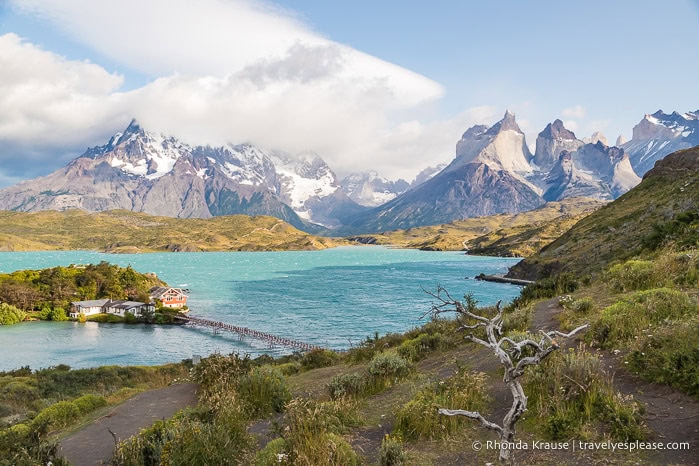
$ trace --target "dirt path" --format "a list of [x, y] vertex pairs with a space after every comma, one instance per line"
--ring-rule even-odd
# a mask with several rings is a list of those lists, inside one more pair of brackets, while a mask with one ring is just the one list
[[[666, 443], [671, 442], [690, 442], [690, 450], [654, 450], [647, 455], [655, 464], [681, 464], [690, 465], [699, 464], [699, 403], [693, 398], [667, 386], [650, 383], [630, 373], [624, 368], [623, 353], [614, 354], [608, 351], [599, 351], [600, 356], [606, 363], [608, 373], [613, 379], [615, 388], [624, 395], [631, 395], [646, 407], [644, 419], [649, 428], [653, 431], [653, 438], [649, 441]], [[559, 329], [556, 315], [563, 310], [558, 303], [558, 298], [542, 301], [536, 305], [532, 326], [533, 329]]]
[[124, 403], [116, 407], [107, 414], [81, 430], [71, 435], [60, 442], [62, 455], [74, 466], [93, 466], [99, 464], [106, 464], [111, 459], [115, 444], [109, 429], [121, 440], [125, 439], [135, 434], [140, 430], [151, 425], [154, 421], [172, 416], [180, 409], [196, 404], [196, 396], [197, 384], [183, 383], [145, 392], [135, 396]]
[[[493, 400], [491, 404], [493, 409], [484, 415], [501, 420], [510, 405], [510, 393], [506, 385], [501, 383], [501, 377], [497, 372], [499, 365], [489, 349], [470, 345], [464, 345], [435, 357], [430, 357], [417, 363], [417, 372], [427, 376], [419, 381], [395, 386], [381, 393], [366, 398], [366, 405], [371, 407], [371, 412], [380, 412], [380, 418], [374, 423], [353, 432], [351, 443], [354, 449], [362, 454], [369, 464], [378, 464], [380, 456], [380, 446], [385, 435], [391, 433], [394, 427], [396, 406], [407, 403], [419, 390], [428, 386], [432, 383], [452, 376], [458, 369], [456, 362], [471, 371], [484, 372], [488, 375], [490, 388], [489, 393]], [[454, 464], [469, 464], [462, 462], [458, 462]]]

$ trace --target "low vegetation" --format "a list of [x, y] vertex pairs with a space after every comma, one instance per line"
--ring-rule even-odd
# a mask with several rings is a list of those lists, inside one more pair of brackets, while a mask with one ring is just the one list
[[648, 432], [641, 419], [643, 408], [631, 398], [624, 397], [617, 392], [605, 372], [599, 357], [584, 348], [571, 349], [561, 354], [554, 354], [540, 366], [534, 368], [526, 379], [525, 389], [531, 403], [533, 416], [530, 421], [539, 425], [547, 440], [566, 440], [571, 438], [591, 441], [599, 437], [598, 429], [600, 424], [605, 426], [605, 434], [615, 441], [626, 441], [643, 440], [647, 438]]
[[457, 409], [465, 409], [473, 411], [483, 411], [489, 404], [490, 398], [488, 394], [487, 379], [485, 373], [476, 373], [461, 369], [449, 378], [434, 383], [418, 392], [414, 398], [397, 411], [394, 432], [401, 438], [409, 440], [426, 439], [447, 439], [458, 433], [463, 435], [466, 426], [471, 427], [471, 421], [461, 417], [453, 417], [443, 416], [438, 413], [438, 408]]
[[586, 336], [587, 343], [626, 355], [624, 361], [629, 369], [647, 380], [673, 386], [692, 396], [699, 397], [699, 375], [696, 370], [699, 359], [699, 335], [696, 331], [699, 326], [699, 305], [697, 298], [699, 291], [699, 251], [671, 246], [650, 254], [611, 264], [601, 276], [560, 299], [565, 311], [559, 316], [563, 328], [571, 328], [583, 321], [591, 321], [591, 330]]
[[188, 370], [185, 364], [171, 364], [158, 367], [131, 367], [107, 366], [91, 369], [81, 369], [73, 370], [64, 365], [33, 371], [27, 367], [0, 373], [0, 464], [24, 465], [45, 464], [50, 460], [55, 464], [62, 464], [57, 455], [54, 435], [56, 431], [76, 424], [89, 417], [96, 411], [106, 406], [120, 403], [126, 398], [142, 390], [162, 387], [175, 380], [187, 376]]
[[188, 219], [152, 216], [147, 214], [127, 211], [116, 211], [93, 213], [77, 210], [63, 211], [46, 211], [31, 213], [0, 211], [0, 251], [85, 249], [86, 245], [99, 251], [128, 253], [162, 251], [264, 251], [287, 250], [316, 250], [346, 243], [305, 233], [278, 219], [271, 217], [238, 215], [217, 217], [208, 219]]

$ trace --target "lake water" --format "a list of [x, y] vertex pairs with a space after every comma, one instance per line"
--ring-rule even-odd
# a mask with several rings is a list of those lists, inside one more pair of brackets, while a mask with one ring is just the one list
[[[474, 275], [502, 273], [518, 259], [468, 256], [458, 252], [431, 252], [370, 247], [343, 247], [319, 251], [126, 254], [115, 255], [86, 251], [0, 252], [0, 272], [106, 261], [144, 272], [154, 272], [170, 285], [190, 289], [189, 305], [193, 316], [209, 318], [335, 349], [345, 349], [376, 333], [402, 332], [425, 323], [420, 318], [430, 307], [432, 298], [422, 290], [435, 290], [439, 283], [457, 298], [471, 291], [482, 304], [494, 304], [497, 300], [509, 301], [519, 294], [519, 287], [473, 280]], [[64, 363], [76, 368], [111, 364], [128, 365], [153, 365], [213, 353], [283, 354], [291, 350], [267, 347], [262, 341], [241, 340], [234, 334], [214, 334], [211, 330], [178, 326], [155, 326], [118, 324], [31, 322], [0, 327], [0, 371], [28, 365], [35, 369]]]

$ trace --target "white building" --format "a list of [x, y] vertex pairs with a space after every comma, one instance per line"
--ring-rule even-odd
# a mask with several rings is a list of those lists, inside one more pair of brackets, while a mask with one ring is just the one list
[[140, 317], [145, 312], [155, 312], [155, 307], [153, 303], [146, 303], [122, 300], [99, 299], [101, 300], [93, 300], [72, 302], [69, 316], [76, 319], [81, 314], [87, 316], [106, 313], [118, 315], [123, 317], [128, 312], [132, 314], [136, 317]]

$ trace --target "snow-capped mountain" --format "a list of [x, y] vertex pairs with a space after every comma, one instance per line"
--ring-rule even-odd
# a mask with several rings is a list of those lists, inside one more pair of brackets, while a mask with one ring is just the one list
[[589, 143], [581, 146], [575, 151], [562, 150], [557, 162], [545, 178], [546, 188], [543, 196], [546, 201], [556, 201], [564, 198], [584, 196], [612, 200], [639, 184], [641, 180], [632, 169], [628, 155], [621, 149], [617, 147], [608, 147], [599, 140], [596, 144]]
[[316, 154], [312, 152], [307, 152], [295, 155], [280, 151], [274, 151], [269, 154], [278, 174], [279, 190], [279, 197], [282, 201], [291, 206], [300, 217], [311, 222], [332, 228], [340, 225], [340, 219], [364, 210], [342, 190], [336, 176], [327, 164]]
[[699, 110], [681, 114], [676, 112], [666, 114], [660, 110], [653, 114], [647, 114], [633, 129], [633, 138], [621, 146], [629, 155], [632, 166], [638, 175], [642, 176], [654, 166], [655, 162], [675, 151], [699, 145]]
[[545, 202], [540, 195], [541, 190], [525, 178], [534, 172], [529, 162], [532, 156], [526, 145], [525, 137], [516, 123], [514, 114], [508, 111], [502, 120], [491, 127], [478, 125], [468, 129], [457, 143], [455, 159], [438, 174], [385, 204], [351, 218], [344, 230], [349, 233], [409, 228], [417, 226], [444, 223], [465, 218], [507, 212], [517, 212], [534, 209]]
[[423, 183], [433, 177], [440, 172], [445, 168], [446, 168], [447, 164], [439, 164], [436, 166], [432, 166], [425, 169], [420, 172], [410, 184], [411, 189]]
[[523, 133], [517, 124], [514, 114], [508, 111], [501, 120], [492, 126], [478, 125], [469, 128], [457, 143], [455, 159], [440, 172], [424, 182], [385, 204], [351, 218], [344, 231], [351, 233], [362, 231], [381, 231], [450, 222], [470, 217], [506, 213], [514, 213], [534, 209], [549, 200], [558, 200], [566, 197], [585, 196], [607, 199], [616, 198], [636, 185], [640, 180], [631, 167], [629, 158], [622, 149], [608, 146], [599, 141], [594, 144], [586, 144], [580, 140], [558, 120], [550, 124], [538, 135], [535, 155], [530, 153]]
[[350, 175], [340, 182], [327, 164], [315, 153], [290, 154], [282, 151], [269, 151], [247, 144], [214, 147], [189, 145], [175, 138], [147, 131], [134, 121], [122, 132], [115, 134], [105, 145], [91, 148], [63, 168], [49, 175], [0, 190], [0, 209], [28, 211], [48, 209], [60, 210], [78, 208], [90, 211], [125, 209], [175, 217], [207, 217], [239, 213], [254, 215], [272, 215], [308, 231], [318, 231], [322, 226], [347, 234], [371, 232], [448, 222], [469, 217], [530, 210], [548, 201], [581, 195], [607, 199], [616, 198], [637, 184], [640, 176], [658, 160], [673, 151], [699, 144], [699, 112], [646, 115], [633, 131], [633, 139], [618, 147], [609, 147], [597, 133], [592, 144], [580, 140], [558, 119], [547, 125], [538, 135], [534, 155], [530, 150], [512, 112], [508, 112], [493, 126], [477, 125], [466, 130], [456, 145], [455, 156], [450, 164], [423, 170], [410, 185], [403, 180], [390, 181], [371, 171]]
[[396, 181], [391, 181], [386, 178], [380, 176], [376, 171], [371, 170], [363, 173], [354, 173], [347, 176], [340, 182], [342, 188], [352, 200], [361, 205], [371, 207], [375, 207], [385, 203], [393, 199], [407, 190], [410, 186], [407, 181], [400, 179]]
[[214, 147], [189, 145], [176, 139], [144, 130], [133, 120], [123, 133], [118, 133], [105, 145], [89, 149], [66, 167], [47, 176], [18, 184], [0, 191], [0, 209], [31, 211], [36, 210], [77, 208], [93, 211], [124, 209], [176, 217], [206, 217], [238, 213], [276, 216], [300, 228], [314, 229], [308, 222], [326, 225], [339, 225], [341, 216], [354, 214], [362, 209], [339, 190], [335, 176], [326, 164], [315, 154], [293, 155], [281, 152], [268, 152], [248, 144]]

